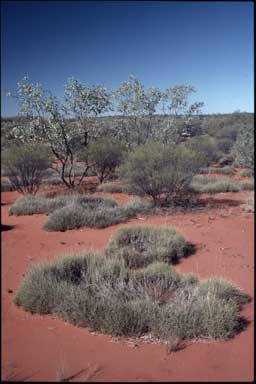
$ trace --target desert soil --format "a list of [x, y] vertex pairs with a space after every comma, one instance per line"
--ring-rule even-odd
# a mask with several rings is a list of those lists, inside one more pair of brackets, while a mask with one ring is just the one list
[[[103, 229], [84, 228], [72, 231], [51, 233], [43, 230], [42, 225], [46, 220], [46, 215], [38, 215], [18, 217], [8, 215], [8, 209], [18, 196], [17, 192], [4, 192], [2, 196], [2, 223], [11, 227], [2, 232], [2, 379], [13, 381], [60, 381], [65, 379], [71, 381], [243, 381], [253, 381], [253, 370], [254, 352], [253, 301], [244, 307], [242, 314], [250, 323], [244, 331], [229, 341], [219, 341], [201, 340], [188, 343], [185, 349], [167, 354], [166, 346], [158, 343], [154, 344], [136, 339], [114, 338], [107, 335], [91, 333], [86, 329], [76, 327], [51, 316], [32, 315], [17, 307], [11, 301], [24, 275], [32, 265], [62, 257], [65, 254], [77, 253], [88, 250], [100, 251], [105, 247], [112, 233], [126, 223]], [[223, 277], [235, 283], [246, 293], [254, 296], [254, 214], [242, 211], [242, 205], [252, 193], [245, 191], [237, 193], [218, 194], [211, 198], [211, 203], [208, 208], [197, 212], [181, 213], [169, 216], [139, 217], [128, 222], [142, 225], [173, 226], [198, 247], [194, 255], [182, 260], [175, 268], [182, 273], [192, 272], [202, 279], [217, 276]], [[112, 194], [121, 204], [132, 197], [119, 194]]]

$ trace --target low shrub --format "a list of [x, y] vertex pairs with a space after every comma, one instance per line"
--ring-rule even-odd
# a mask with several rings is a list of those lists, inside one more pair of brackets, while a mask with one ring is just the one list
[[124, 259], [127, 266], [134, 268], [143, 267], [155, 261], [162, 261], [171, 263], [175, 263], [180, 258], [190, 254], [193, 249], [191, 244], [185, 241], [185, 239], [172, 228], [159, 228], [148, 226], [127, 226], [116, 231], [111, 238], [106, 249], [106, 255], [112, 257], [116, 257]]
[[238, 182], [233, 181], [229, 179], [221, 178], [217, 178], [197, 175], [193, 179], [192, 183], [191, 184], [191, 188], [195, 191], [193, 192], [202, 193], [207, 193], [211, 194], [227, 192], [239, 192], [241, 188], [240, 183]]
[[234, 173], [234, 167], [230, 166], [225, 166], [221, 168], [214, 167], [202, 168], [201, 167], [200, 172], [202, 174], [222, 174], [233, 175]]
[[156, 142], [150, 142], [145, 145], [137, 147], [134, 151], [129, 154], [125, 163], [120, 167], [119, 172], [120, 176], [128, 182], [135, 194], [146, 195], [150, 197], [155, 205], [162, 205], [174, 200], [180, 200], [191, 195], [190, 183], [193, 176], [197, 173], [199, 169], [205, 162], [204, 156], [198, 153], [188, 149], [181, 145], [166, 145]]
[[49, 149], [45, 146], [37, 143], [38, 144], [26, 144], [19, 146], [10, 147], [3, 152], [2, 159], [5, 168], [8, 173], [9, 181], [18, 192], [24, 194], [36, 194], [38, 191], [42, 182], [44, 171], [49, 168], [51, 161], [49, 153]]
[[163, 340], [169, 340], [174, 339], [183, 340], [201, 337], [214, 338], [230, 338], [242, 329], [243, 324], [239, 311], [241, 305], [248, 301], [249, 297], [232, 284], [221, 279], [212, 279], [201, 283], [192, 276], [180, 275], [165, 263], [153, 263], [143, 271], [131, 271], [125, 266], [124, 259], [106, 258], [99, 254], [87, 253], [79, 256], [68, 256], [49, 264], [44, 263], [33, 267], [26, 275], [14, 297], [14, 303], [32, 313], [47, 314], [54, 314], [73, 324], [94, 330], [118, 336], [139, 336], [148, 333]]

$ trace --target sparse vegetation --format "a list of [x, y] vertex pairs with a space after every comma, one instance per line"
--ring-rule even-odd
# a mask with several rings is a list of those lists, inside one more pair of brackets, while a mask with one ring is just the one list
[[14, 297], [14, 303], [32, 313], [46, 314], [50, 313], [55, 314], [74, 324], [114, 335], [140, 336], [149, 332], [163, 340], [176, 340], [180, 341], [197, 337], [224, 338], [232, 337], [244, 327], [239, 312], [240, 306], [249, 300], [248, 296], [243, 294], [238, 288], [222, 280], [211, 280], [202, 282], [180, 275], [165, 263], [150, 264], [143, 272], [134, 272], [129, 270], [122, 259], [108, 258], [98, 255], [88, 253], [78, 256], [70, 256], [49, 264], [43, 264], [33, 267], [25, 277]]
[[191, 187], [195, 192], [200, 193], [207, 193], [211, 194], [227, 192], [238, 192], [241, 190], [241, 186], [239, 182], [236, 182], [229, 179], [213, 177], [209, 177], [202, 175], [198, 175], [193, 178], [192, 184], [191, 182]]
[[200, 171], [201, 174], [220, 174], [233, 175], [234, 173], [234, 167], [232, 166], [225, 166], [221, 168], [217, 167], [213, 167], [201, 168]]

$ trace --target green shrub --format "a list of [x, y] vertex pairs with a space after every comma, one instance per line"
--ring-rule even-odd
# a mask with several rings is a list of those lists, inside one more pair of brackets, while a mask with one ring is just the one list
[[176, 263], [178, 259], [191, 253], [192, 252], [192, 248], [191, 244], [187, 243], [183, 237], [173, 228], [159, 228], [147, 226], [127, 226], [116, 231], [111, 238], [107, 246], [106, 251], [107, 256], [123, 258], [127, 266], [134, 268], [146, 266], [155, 261], [162, 261], [172, 263]]
[[23, 194], [36, 194], [42, 182], [44, 171], [51, 165], [51, 161], [48, 148], [39, 144], [25, 144], [22, 146], [11, 147], [5, 150], [2, 156], [2, 160], [5, 168], [8, 173], [9, 181], [13, 185], [14, 189]]
[[212, 137], [208, 136], [196, 136], [187, 140], [185, 144], [187, 148], [188, 148], [198, 153], [203, 154], [204, 154], [206, 158], [208, 163], [213, 161], [217, 161], [218, 160], [220, 156], [218, 152], [218, 148], [216, 139]]
[[240, 183], [238, 182], [233, 181], [229, 179], [222, 178], [218, 178], [196, 175], [198, 176], [195, 176], [191, 184], [191, 188], [195, 191], [193, 192], [202, 193], [209, 193], [211, 194], [227, 192], [239, 192], [241, 188]]
[[79, 256], [69, 256], [51, 263], [34, 266], [26, 275], [14, 297], [14, 303], [32, 313], [47, 314], [55, 314], [75, 325], [81, 326], [118, 336], [140, 336], [146, 333], [150, 333], [164, 340], [169, 340], [174, 337], [180, 340], [200, 337], [215, 338], [228, 338], [233, 336], [242, 329], [243, 325], [239, 312], [240, 306], [248, 301], [249, 297], [232, 284], [221, 279], [213, 279], [200, 283], [191, 275], [181, 276], [165, 263], [153, 263], [143, 271], [130, 271], [125, 265], [124, 260], [107, 258], [99, 254], [87, 253]]
[[91, 163], [93, 164], [93, 168], [97, 176], [100, 183], [101, 183], [106, 179], [110, 177], [114, 173], [116, 168], [120, 165], [123, 159], [125, 151], [125, 148], [119, 143], [111, 141], [105, 138], [106, 139], [98, 139], [95, 143], [90, 144], [88, 149], [86, 149], [86, 153], [82, 152], [79, 153], [79, 158], [83, 161], [84, 155], [89, 158]]
[[191, 191], [189, 186], [193, 176], [203, 164], [204, 158], [200, 155], [181, 146], [165, 146], [159, 143], [155, 142], [139, 147], [129, 154], [126, 162], [120, 168], [119, 172], [122, 178], [126, 179], [128, 183], [134, 190], [134, 194], [144, 194], [151, 197], [155, 205], [159, 205], [162, 201], [167, 202], [174, 199], [178, 200], [189, 195]]

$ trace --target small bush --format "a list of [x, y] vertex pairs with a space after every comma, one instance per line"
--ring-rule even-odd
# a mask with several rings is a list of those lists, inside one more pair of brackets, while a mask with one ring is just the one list
[[157, 142], [153, 142], [136, 148], [135, 151], [130, 153], [125, 163], [120, 168], [119, 172], [122, 178], [126, 179], [136, 195], [137, 194], [147, 195], [151, 197], [155, 205], [160, 205], [174, 199], [178, 200], [189, 195], [191, 191], [189, 186], [193, 176], [204, 163], [204, 156], [187, 149], [182, 146], [165, 146]]
[[[96, 173], [100, 183], [102, 183], [106, 179], [110, 177], [114, 174], [116, 168], [120, 165], [122, 161], [124, 156], [125, 148], [119, 143], [111, 141], [105, 138], [106, 139], [99, 139], [95, 142], [90, 145], [88, 150], [86, 148], [86, 155], [90, 160]], [[80, 152], [78, 157], [82, 160], [85, 153]]]
[[243, 328], [239, 312], [240, 306], [248, 301], [249, 297], [232, 284], [221, 279], [213, 279], [200, 283], [190, 275], [181, 276], [165, 263], [153, 263], [143, 271], [129, 271], [122, 259], [113, 259], [90, 253], [78, 256], [69, 256], [51, 263], [33, 267], [26, 275], [14, 297], [14, 303], [32, 313], [49, 314], [55, 314], [75, 325], [81, 326], [118, 336], [139, 336], [149, 333], [166, 341], [190, 339], [197, 337], [218, 338], [228, 338], [233, 336]]
[[204, 135], [206, 136], [196, 136], [191, 138], [186, 141], [186, 147], [198, 153], [204, 154], [206, 156], [207, 160], [208, 163], [213, 161], [217, 161], [219, 157], [218, 150], [217, 142], [215, 138], [208, 136]]
[[193, 192], [202, 193], [207, 193], [211, 194], [227, 192], [239, 192], [241, 188], [240, 183], [233, 181], [229, 179], [222, 178], [218, 178], [203, 176], [197, 175], [199, 176], [195, 176], [191, 184], [191, 188], [195, 191]]
[[6, 150], [3, 154], [2, 158], [4, 165], [5, 169], [7, 170], [10, 183], [13, 185], [14, 189], [23, 194], [36, 194], [42, 182], [44, 171], [49, 168], [51, 161], [49, 154], [49, 150], [44, 146], [37, 144], [24, 144], [21, 148], [21, 146], [12, 147]]
[[158, 228], [147, 226], [129, 226], [120, 229], [114, 233], [109, 242], [106, 249], [107, 256], [123, 258], [127, 266], [134, 268], [143, 267], [155, 261], [162, 261], [172, 263], [177, 262], [179, 258], [187, 255], [192, 252], [192, 248], [191, 244], [187, 243], [183, 237], [173, 228]]

